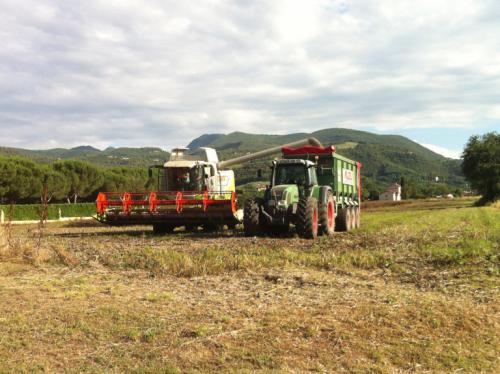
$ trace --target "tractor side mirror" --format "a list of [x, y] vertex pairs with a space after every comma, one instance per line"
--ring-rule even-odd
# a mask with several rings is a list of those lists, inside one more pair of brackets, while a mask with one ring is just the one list
[[262, 169], [258, 169], [257, 172], [257, 178], [260, 178], [258, 179], [262, 178]]

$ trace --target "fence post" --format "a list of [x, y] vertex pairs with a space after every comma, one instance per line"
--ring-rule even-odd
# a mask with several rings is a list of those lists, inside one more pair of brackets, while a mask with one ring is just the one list
[[3, 210], [4, 209], [0, 210], [0, 224], [4, 224], [5, 220], [5, 215]]
[[58, 208], [58, 220], [62, 220], [62, 212], [61, 208]]

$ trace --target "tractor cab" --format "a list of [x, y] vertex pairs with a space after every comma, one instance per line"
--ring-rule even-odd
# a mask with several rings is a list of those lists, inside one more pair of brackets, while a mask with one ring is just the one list
[[310, 161], [299, 159], [289, 159], [285, 160], [274, 161], [272, 175], [271, 186], [296, 185], [301, 191], [303, 196], [304, 191], [309, 187], [317, 184], [317, 180], [315, 164]]
[[306, 196], [310, 196], [312, 191], [313, 186], [317, 185], [316, 165], [311, 161], [299, 159], [284, 159], [273, 161], [271, 182], [265, 194], [265, 209], [280, 217], [281, 222], [286, 215], [295, 213], [299, 199]]

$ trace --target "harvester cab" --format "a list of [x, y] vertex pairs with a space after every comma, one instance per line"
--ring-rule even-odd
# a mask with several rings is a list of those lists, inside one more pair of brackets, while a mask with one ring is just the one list
[[158, 191], [206, 191], [210, 193], [218, 193], [223, 195], [231, 192], [235, 192], [235, 185], [234, 172], [231, 170], [219, 170], [218, 167], [219, 160], [215, 149], [203, 147], [191, 152], [185, 148], [176, 148], [172, 150], [170, 160], [163, 165], [156, 165], [152, 167], [158, 169]]

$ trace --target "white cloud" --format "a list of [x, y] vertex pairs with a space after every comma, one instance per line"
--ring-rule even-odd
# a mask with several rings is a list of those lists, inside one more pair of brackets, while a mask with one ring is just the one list
[[70, 146], [91, 142], [102, 145], [160, 145], [166, 148], [187, 142], [201, 133], [239, 131], [277, 133], [314, 130], [335, 125], [356, 128], [361, 126], [396, 132], [403, 128], [471, 128], [500, 120], [500, 8], [496, 0], [428, 0], [416, 2], [358, 0], [354, 1], [300, 0], [246, 1], [205, 0], [194, 2], [160, 0], [144, 2], [139, 0], [66, 2], [52, 0], [27, 0], [20, 2], [0, 0], [2, 9], [0, 63], [0, 145], [29, 147]]

